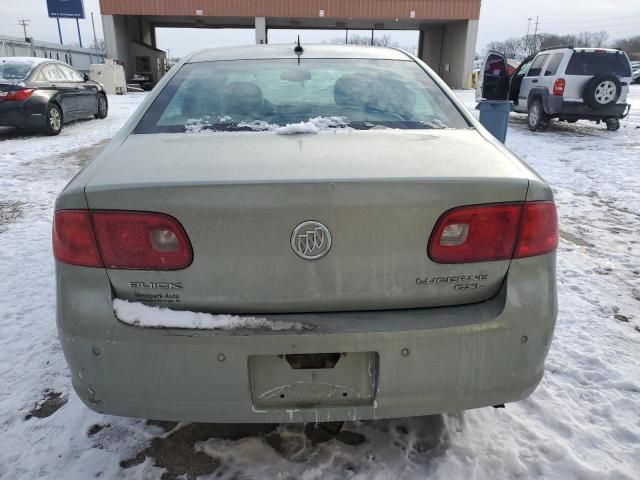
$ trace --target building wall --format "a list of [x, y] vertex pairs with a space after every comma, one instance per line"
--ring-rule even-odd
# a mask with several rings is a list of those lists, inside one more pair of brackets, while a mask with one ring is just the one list
[[409, 18], [412, 10], [416, 19], [478, 19], [480, 11], [480, 0], [269, 0], [178, 0], [99, 0], [102, 14], [117, 15], [157, 15], [190, 16], [198, 15], [197, 10], [204, 16], [253, 17], [318, 17], [322, 9], [326, 18]]
[[0, 36], [0, 57], [7, 56], [21, 56], [45, 58], [49, 58], [62, 61], [71, 65], [78, 70], [84, 73], [88, 73], [90, 69], [90, 64], [104, 63], [104, 52], [93, 49], [66, 46], [55, 43], [33, 40], [32, 43], [25, 42], [23, 38], [4, 36]]

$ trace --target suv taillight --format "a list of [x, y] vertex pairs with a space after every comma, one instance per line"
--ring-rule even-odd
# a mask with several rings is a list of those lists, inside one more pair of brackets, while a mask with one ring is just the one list
[[465, 263], [520, 258], [549, 253], [557, 247], [558, 235], [557, 215], [555, 204], [549, 201], [526, 202], [476, 205], [455, 208], [442, 215], [435, 226], [428, 243], [428, 253], [430, 258], [437, 263]]
[[563, 78], [559, 78], [554, 82], [553, 89], [553, 95], [558, 96], [563, 96], [565, 87], [565, 79]]
[[13, 100], [15, 101], [24, 100], [30, 97], [35, 90], [36, 89], [20, 89], [18, 90], [13, 90], [2, 92], [0, 92], [0, 100]]
[[117, 211], [62, 210], [55, 213], [53, 232], [53, 249], [55, 257], [63, 263], [92, 267], [103, 267], [117, 269], [176, 270], [185, 268], [191, 264], [193, 257], [190, 242], [183, 228], [177, 220], [165, 214], [145, 212]]

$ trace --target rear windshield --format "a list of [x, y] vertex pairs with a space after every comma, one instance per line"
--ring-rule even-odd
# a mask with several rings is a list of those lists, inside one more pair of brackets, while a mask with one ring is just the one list
[[32, 65], [30, 63], [17, 61], [13, 60], [0, 60], [0, 80], [8, 80], [13, 81], [20, 80], [24, 80], [28, 75], [31, 70]]
[[597, 50], [595, 51], [578, 51], [573, 53], [566, 70], [566, 75], [584, 75], [613, 74], [620, 77], [627, 77], [631, 76], [631, 71], [629, 62], [627, 58], [622, 52], [612, 51]]
[[363, 129], [391, 127], [408, 129], [449, 128], [465, 128], [469, 126], [462, 115], [438, 86], [418, 65], [411, 61], [347, 59], [290, 59], [203, 62], [184, 65], [163, 89], [137, 126], [136, 133], [190, 132], [205, 130], [222, 131], [267, 130], [303, 122], [312, 122], [312, 128], [350, 128]]

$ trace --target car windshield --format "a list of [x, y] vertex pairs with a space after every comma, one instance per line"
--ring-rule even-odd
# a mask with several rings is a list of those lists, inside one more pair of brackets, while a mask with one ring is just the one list
[[5, 80], [13, 81], [20, 80], [24, 80], [28, 75], [31, 70], [32, 66], [29, 62], [10, 60], [4, 60], [0, 60], [0, 81]]
[[631, 76], [630, 64], [625, 55], [620, 51], [594, 50], [596, 51], [577, 51], [573, 53], [566, 70], [566, 75], [588, 75], [590, 76], [609, 73], [621, 77], [627, 77]]
[[425, 71], [412, 61], [344, 59], [273, 59], [201, 62], [184, 65], [168, 83], [145, 114], [136, 129], [136, 133], [187, 132], [206, 131], [270, 130], [289, 125], [302, 124], [301, 132], [332, 128], [351, 128], [360, 129], [383, 128], [422, 129], [435, 128], [468, 128], [468, 123], [449, 99]]

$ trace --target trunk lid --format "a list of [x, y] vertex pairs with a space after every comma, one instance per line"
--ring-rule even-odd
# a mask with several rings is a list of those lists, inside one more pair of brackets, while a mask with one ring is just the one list
[[[486, 300], [497, 292], [508, 269], [510, 260], [451, 265], [433, 263], [426, 253], [431, 230], [442, 213], [459, 205], [525, 200], [530, 170], [484, 139], [476, 130], [459, 130], [327, 132], [316, 135], [284, 136], [266, 133], [155, 134], [130, 136], [103, 164], [85, 188], [89, 209], [124, 209], [167, 213], [180, 221], [192, 242], [194, 261], [188, 268], [178, 271], [107, 270], [116, 297], [177, 308], [230, 313], [306, 312], [414, 308], [463, 304]], [[308, 221], [321, 222], [331, 234], [331, 250], [319, 260], [305, 260], [296, 254], [292, 236], [297, 226]], [[326, 241], [312, 232], [307, 240]]]

